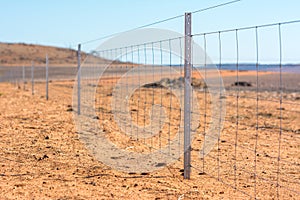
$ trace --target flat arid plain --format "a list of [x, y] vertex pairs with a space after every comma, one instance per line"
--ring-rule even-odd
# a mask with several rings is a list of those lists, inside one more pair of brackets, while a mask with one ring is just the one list
[[[200, 108], [199, 121], [192, 143], [192, 172], [190, 180], [185, 180], [182, 175], [183, 169], [183, 155], [176, 161], [150, 173], [124, 173], [104, 164], [96, 158], [81, 140], [73, 119], [75, 112], [72, 104], [74, 80], [51, 80], [49, 84], [49, 100], [45, 100], [45, 81], [35, 82], [35, 92], [33, 96], [30, 82], [25, 83], [25, 89], [22, 82], [0, 83], [0, 199], [7, 199], [195, 199], [250, 199], [256, 193], [258, 199], [276, 199], [277, 195], [282, 199], [298, 199], [300, 173], [299, 169], [300, 161], [300, 109], [299, 74], [283, 73], [282, 78], [284, 89], [279, 91], [278, 81], [280, 77], [278, 72], [265, 72], [239, 71], [239, 81], [248, 83], [251, 85], [235, 85], [237, 72], [224, 69], [221, 73], [225, 86], [226, 114], [223, 128], [217, 143], [205, 159], [199, 157], [200, 148], [204, 140], [204, 134], [211, 122], [210, 107], [211, 103], [209, 95], [205, 95], [204, 84], [200, 84], [202, 80], [198, 76], [199, 84], [195, 84], [198, 103]], [[114, 120], [111, 105], [112, 94], [116, 77], [98, 81], [96, 99], [97, 117], [95, 118], [106, 133], [107, 139], [113, 142], [121, 149], [145, 153], [151, 151], [145, 144], [144, 140], [137, 141], [121, 132]], [[167, 123], [175, 126], [165, 126], [160, 134], [169, 133], [170, 139], [174, 138], [180, 110], [176, 97], [165, 88], [157, 87], [141, 87], [141, 97], [136, 91], [131, 98], [130, 110], [133, 122], [140, 125], [149, 123], [148, 108], [146, 103], [138, 107], [139, 101], [146, 102], [150, 99], [166, 109]], [[161, 140], [159, 145], [167, 145], [168, 140]], [[259, 76], [259, 87], [255, 84]], [[167, 109], [171, 101], [172, 109]], [[23, 64], [18, 61], [16, 66]], [[2, 66], [7, 61], [2, 60]], [[154, 147], [156, 139], [152, 140]]]

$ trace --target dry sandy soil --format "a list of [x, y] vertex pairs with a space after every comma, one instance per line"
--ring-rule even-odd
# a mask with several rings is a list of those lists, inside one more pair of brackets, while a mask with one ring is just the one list
[[[58, 82], [52, 81], [50, 85], [50, 99], [45, 101], [45, 83], [36, 83], [35, 95], [31, 96], [30, 85], [26, 85], [25, 91], [12, 84], [0, 83], [0, 199], [252, 199], [256, 196], [259, 199], [299, 199], [300, 163], [300, 96], [299, 91], [279, 93], [275, 91], [261, 91], [257, 94], [255, 90], [241, 86], [237, 105], [237, 88], [232, 87], [226, 94], [226, 111], [225, 124], [217, 144], [208, 156], [203, 159], [199, 158], [200, 147], [203, 142], [203, 135], [210, 122], [210, 112], [208, 108], [205, 113], [204, 107], [210, 105], [209, 96], [205, 96], [202, 89], [197, 94], [201, 111], [207, 115], [199, 114], [200, 125], [197, 130], [192, 145], [192, 172], [190, 180], [184, 180], [182, 175], [183, 163], [182, 156], [178, 161], [151, 173], [139, 174], [120, 172], [98, 161], [80, 140], [73, 121], [72, 96], [73, 82]], [[105, 80], [100, 87], [102, 100], [97, 104], [99, 122], [108, 133], [107, 137], [121, 148], [125, 148], [129, 145], [135, 147], [132, 151], [151, 151], [143, 146], [144, 143], [127, 138], [129, 142], [125, 142], [124, 137], [113, 120], [109, 105], [114, 81]], [[159, 90], [155, 98], [159, 98], [163, 95], [162, 107], [166, 107], [170, 101], [174, 107], [174, 112], [167, 112], [170, 124], [176, 124], [176, 99], [171, 100], [171, 94], [158, 88], [142, 88], [143, 95], [140, 99], [145, 100]], [[145, 112], [137, 113], [137, 102], [135, 98], [137, 92], [132, 96], [131, 112], [134, 123], [147, 124], [150, 119], [146, 117]], [[226, 83], [228, 87], [235, 81], [235, 72], [227, 72], [222, 75], [228, 79]], [[239, 75], [253, 78], [253, 74], [245, 72]], [[144, 111], [148, 109], [145, 104], [139, 108]], [[165, 127], [166, 131], [172, 133], [174, 129]], [[295, 75], [293, 80], [299, 83], [299, 79]], [[261, 74], [261, 80], [269, 75]], [[279, 147], [281, 160], [278, 163]], [[283, 101], [280, 107], [280, 95]], [[239, 121], [237, 125], [237, 108]], [[154, 100], [156, 104], [160, 104], [158, 100]], [[257, 96], [259, 99], [257, 109]]]

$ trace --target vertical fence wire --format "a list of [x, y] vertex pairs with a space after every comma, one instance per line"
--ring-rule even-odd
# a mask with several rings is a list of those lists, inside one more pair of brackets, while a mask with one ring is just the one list
[[[154, 128], [153, 126], [157, 125], [154, 122], [155, 116], [153, 115], [155, 115], [154, 111], [155, 101], [155, 96], [154, 98], [155, 92], [153, 88], [152, 90], [152, 96], [151, 103], [152, 101], [151, 113], [151, 117], [150, 115], [151, 120], [150, 124], [151, 128], [150, 127], [151, 135], [151, 145], [150, 143], [151, 147], [154, 147], [153, 146], [153, 132]], [[152, 82], [154, 82], [155, 78], [155, 57], [154, 44], [152, 41], [151, 46], [152, 68]], [[150, 149], [152, 152], [152, 148]]]
[[77, 57], [77, 112], [79, 116], [81, 113], [81, 66], [80, 68], [81, 64], [81, 44], [78, 44]]
[[[136, 121], [137, 125], [139, 122], [140, 115], [140, 111], [141, 95], [141, 88], [138, 88], [138, 93], [137, 104], [136, 119], [137, 117]], [[137, 63], [140, 67], [141, 65], [140, 48], [140, 45], [137, 45]], [[138, 84], [137, 86], [139, 87], [141, 83], [141, 79], [140, 81], [141, 75], [140, 70], [138, 70], [137, 80], [138, 78], [137, 84]], [[136, 137], [138, 141], [139, 139], [139, 135], [138, 126], [136, 126]]]
[[[134, 58], [134, 49], [133, 51], [134, 47], [132, 45], [131, 47], [131, 58], [132, 68], [134, 68], [135, 59]], [[136, 135], [135, 133], [134, 135], [133, 129], [134, 125], [133, 127], [133, 120], [130, 120], [131, 130], [131, 137], [137, 136]], [[135, 79], [135, 77], [132, 78]], [[134, 83], [136, 82], [135, 80]], [[132, 113], [131, 116], [133, 115]]]
[[45, 65], [46, 71], [46, 75], [45, 73], [46, 77], [45, 80], [46, 78], [46, 100], [50, 99], [49, 98], [48, 89], [49, 91], [49, 76], [48, 75], [49, 67], [48, 54], [46, 54], [46, 62], [45, 60], [46, 64], [46, 67]]
[[[169, 104], [168, 108], [169, 106], [169, 114], [168, 131], [168, 138], [169, 154], [170, 152], [170, 148], [171, 134], [170, 136], [171, 130], [171, 125], [172, 121], [171, 123], [172, 107], [172, 99], [173, 93], [172, 89], [173, 85], [171, 84], [169, 89], [171, 94], [170, 95]], [[171, 74], [172, 74], [172, 51], [171, 40], [168, 40], [168, 46], [169, 50], [168, 48], [169, 56], [169, 70], [170, 78], [173, 78]]]
[[[203, 134], [203, 144], [205, 147], [206, 143], [206, 137], [207, 115], [207, 87], [204, 86], [204, 118], [203, 127], [204, 127]], [[204, 33], [203, 38], [203, 42], [204, 54], [204, 83], [208, 82], [207, 81], [207, 48], [206, 44], [207, 45], [206, 35]], [[204, 151], [202, 151], [202, 169], [203, 175], [205, 172], [205, 160]]]
[[257, 156], [258, 140], [259, 122], [259, 113], [258, 115], [259, 109], [259, 58], [258, 33], [258, 29], [256, 26], [255, 31], [255, 40], [256, 58], [256, 126], [255, 137], [254, 156], [254, 175], [253, 173], [254, 181], [254, 197], [256, 200], [257, 192]]
[[31, 66], [31, 85], [32, 87], [31, 86], [32, 95], [34, 95], [34, 64], [32, 61]]
[[[149, 106], [149, 103], [147, 101], [148, 97], [147, 99], [147, 90], [144, 88], [143, 87], [144, 91], [144, 100], [143, 105], [144, 103], [143, 108], [143, 132], [147, 131], [146, 130], [145, 127], [146, 129], [146, 108], [148, 104]], [[144, 65], [148, 66], [146, 65], [148, 65], [147, 60], [147, 44], [145, 44], [143, 45], [144, 49]], [[147, 70], [144, 75], [145, 81], [147, 78], [147, 74], [148, 76]], [[144, 144], [146, 144], [146, 138], [144, 138]]]
[[[162, 41], [159, 42], [160, 46], [160, 50], [159, 48], [160, 54], [160, 74], [162, 80], [163, 74], [162, 76], [163, 72], [163, 56]], [[162, 107], [163, 103], [163, 87], [160, 87], [160, 104]], [[162, 148], [161, 131], [159, 131], [159, 149], [161, 149]], [[160, 109], [160, 118], [158, 119], [162, 119], [163, 113], [162, 115], [162, 111], [164, 110]], [[159, 127], [162, 127], [162, 122], [163, 121], [159, 120]]]
[[[217, 155], [217, 160], [218, 180], [220, 180], [220, 153], [221, 149], [220, 145], [221, 127], [218, 127], [218, 133], [217, 150], [218, 154]], [[222, 46], [221, 37], [221, 33], [220, 31], [218, 35], [218, 39], [219, 57], [219, 71], [223, 70], [222, 69]], [[220, 95], [222, 95], [221, 89], [221, 83], [222, 79], [220, 75], [219, 81], [220, 91], [219, 96], [219, 100], [220, 106], [221, 108], [222, 104], [221, 99], [224, 98]], [[219, 124], [220, 124], [222, 117], [222, 111], [223, 110], [219, 109], [220, 110], [218, 118], [219, 118]]]
[[[238, 141], [239, 123], [239, 105], [240, 91], [240, 87], [238, 84], [236, 91], [236, 125], [235, 136], [234, 153], [234, 188], [237, 189], [237, 151]], [[239, 83], [239, 45], [238, 34], [238, 30], [235, 31], [236, 50], [236, 82]]]
[[[180, 39], [179, 39], [179, 46], [180, 52], [179, 56], [180, 60], [180, 78], [183, 79], [184, 75], [184, 60], [183, 53], [184, 55], [183, 51], [184, 51], [182, 44], [182, 40]], [[183, 142], [181, 139], [182, 137], [182, 131], [179, 131], [179, 147], [181, 147]], [[183, 96], [183, 92], [181, 88], [180, 92], [180, 96]], [[180, 106], [180, 110], [179, 111], [181, 116], [182, 110], [182, 106]], [[178, 149], [178, 154], [179, 156], [182, 150], [180, 149]], [[181, 124], [180, 123], [179, 130], [181, 130], [183, 128]]]
[[[129, 70], [129, 66], [128, 66], [129, 64], [128, 55], [129, 51], [128, 53], [128, 47], [125, 47], [125, 63], [126, 61], [125, 71], [128, 72]], [[125, 85], [126, 89], [126, 94], [128, 94], [128, 76], [126, 76], [126, 82], [125, 80], [126, 87]], [[125, 101], [126, 101], [126, 105], [129, 105], [129, 101], [128, 96], [124, 97], [126, 98]], [[128, 129], [128, 125], [126, 122], [125, 128], [125, 132], [126, 134]]]
[[278, 140], [278, 155], [277, 162], [278, 162], [277, 166], [277, 170], [276, 187], [276, 192], [278, 200], [280, 198], [279, 189], [279, 183], [280, 169], [280, 165], [281, 147], [282, 129], [282, 120], [283, 116], [282, 111], [282, 101], [283, 93], [282, 88], [283, 90], [282, 79], [282, 43], [281, 28], [281, 24], [278, 24], [278, 30], [279, 48], [279, 73], [280, 79], [279, 88], [280, 92], [279, 103], [280, 120]]

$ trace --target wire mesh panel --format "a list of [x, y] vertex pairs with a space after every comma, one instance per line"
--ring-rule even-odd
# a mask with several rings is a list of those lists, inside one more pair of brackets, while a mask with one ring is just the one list
[[[80, 70], [81, 76], [81, 112], [76, 123], [81, 132], [84, 141], [98, 159], [121, 170], [143, 172], [151, 171], [167, 165], [171, 162], [178, 160], [183, 153], [183, 129], [184, 125], [183, 116], [184, 111], [183, 107], [184, 85], [183, 70], [184, 38], [176, 33], [176, 37], [171, 37], [168, 31], [166, 39], [149, 41], [149, 36], [160, 33], [166, 34], [160, 30], [146, 30], [146, 33], [128, 33], [120, 38], [114, 38], [113, 42], [105, 44], [96, 51], [83, 64]], [[192, 136], [199, 125], [199, 120], [196, 115], [200, 111], [195, 94], [191, 98], [193, 112], [190, 121]], [[128, 44], [127, 38], [132, 38], [132, 34], [137, 36], [146, 35], [147, 42], [142, 43], [140, 38]], [[76, 89], [74, 95], [74, 103], [78, 102]], [[107, 48], [111, 43], [118, 44], [113, 48]], [[122, 45], [123, 41], [127, 41], [127, 45]]]
[[[299, 195], [299, 139], [299, 85], [299, 66], [291, 63], [299, 63], [298, 56], [292, 60], [286, 59], [287, 53], [297, 45], [298, 41], [293, 45], [286, 46], [293, 39], [288, 37], [293, 27], [299, 27], [299, 23], [277, 24], [200, 34], [196, 34], [192, 37], [199, 42], [207, 53], [215, 56], [214, 60], [220, 72], [222, 80], [226, 89], [226, 95], [218, 97], [226, 100], [220, 105], [226, 107], [226, 116], [212, 114], [210, 108], [213, 104], [211, 100], [211, 95], [206, 88], [197, 90], [202, 110], [199, 115], [203, 122], [199, 130], [199, 140], [194, 141], [194, 154], [200, 154], [201, 162], [195, 156], [192, 162], [193, 169], [201, 174], [210, 176], [236, 190], [241, 194], [253, 198], [264, 198], [269, 197], [285, 199], [294, 198]], [[198, 151], [199, 142], [205, 144], [209, 126], [212, 120], [220, 117], [224, 117], [224, 125], [221, 130], [217, 130], [218, 134], [217, 143], [207, 156], [203, 157]], [[200, 66], [204, 72], [201, 78], [206, 80], [209, 75], [205, 72], [210, 68], [206, 65]], [[265, 42], [267, 38], [273, 42]]]
[[[299, 117], [298, 100], [299, 65], [291, 64], [291, 59], [283, 56], [291, 50], [284, 45], [290, 42], [289, 33], [291, 26], [299, 26], [297, 21], [280, 24], [275, 24], [214, 32], [210, 33], [193, 34], [192, 59], [193, 70], [190, 85], [192, 89], [191, 97], [191, 126], [192, 140], [191, 157], [192, 175], [197, 174], [204, 178], [212, 178], [235, 191], [235, 196], [255, 198], [275, 197], [284, 199], [297, 196], [299, 183], [298, 148]], [[94, 51], [81, 67], [81, 73], [86, 74], [82, 78], [82, 107], [84, 114], [79, 116], [77, 124], [81, 131], [81, 136], [96, 157], [107, 164], [121, 170], [131, 172], [142, 172], [154, 170], [167, 165], [171, 162], [182, 158], [184, 152], [183, 143], [183, 108], [184, 84], [183, 71], [184, 37], [180, 37], [150, 42], [104, 48]], [[274, 42], [268, 43], [264, 42], [266, 37]], [[292, 62], [299, 63], [296, 56]]]
[[[182, 70], [183, 62], [181, 57], [183, 53], [182, 51], [183, 37], [170, 39], [105, 50], [98, 50], [95, 55], [89, 57], [81, 67], [82, 83], [81, 90], [82, 100], [81, 113], [79, 121], [85, 121], [86, 127], [81, 127], [82, 132], [82, 136], [87, 138], [86, 143], [94, 143], [92, 150], [96, 157], [105, 162], [124, 171], [135, 172], [148, 172], [165, 166], [171, 162], [177, 160], [182, 155], [183, 147], [183, 83], [184, 85]], [[88, 133], [84, 131], [88, 129], [98, 136], [93, 137]], [[174, 54], [175, 50], [180, 53]], [[82, 126], [85, 123], [78, 123]], [[92, 141], [97, 141], [97, 145]]]

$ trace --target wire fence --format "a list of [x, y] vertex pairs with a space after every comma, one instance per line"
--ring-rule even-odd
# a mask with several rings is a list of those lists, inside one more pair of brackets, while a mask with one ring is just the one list
[[[202, 174], [208, 175], [253, 199], [266, 198], [265, 191], [269, 192], [268, 197], [272, 196], [282, 199], [294, 198], [299, 195], [299, 125], [299, 65], [287, 64], [288, 52], [300, 43], [294, 39], [295, 45], [288, 44], [289, 31], [299, 26], [299, 21], [282, 23], [221, 31], [211, 33], [195, 34], [192, 38], [201, 40], [205, 50], [212, 47], [218, 54], [218, 67], [221, 72], [226, 90], [226, 116], [224, 116], [224, 126], [218, 137], [217, 145], [208, 155], [202, 158], [202, 162], [192, 161], [192, 168]], [[207, 109], [211, 105], [206, 91], [200, 93], [202, 97], [204, 110], [199, 115], [204, 123], [201, 129], [201, 139], [205, 144], [208, 122], [216, 116], [210, 114]], [[264, 51], [270, 51], [274, 59], [272, 64], [263, 64]], [[224, 63], [223, 55], [229, 51], [233, 54], [229, 57], [236, 61], [231, 64]], [[252, 52], [251, 59], [245, 60], [245, 56], [240, 56]], [[265, 43], [268, 37], [272, 37], [271, 42]], [[229, 44], [226, 40], [232, 40]]]
[[[289, 56], [300, 44], [297, 38], [290, 39], [300, 29], [300, 21], [271, 24], [205, 33], [200, 33], [144, 42], [131, 40], [123, 46], [117, 43], [111, 48], [99, 48], [88, 56], [74, 53], [65, 59], [70, 59], [70, 66], [59, 66], [46, 51], [44, 65], [33, 62], [26, 66], [1, 68], [1, 82], [10, 81], [20, 89], [32, 90], [32, 94], [40, 93], [51, 99], [51, 84], [65, 84], [60, 80], [69, 81], [75, 80], [73, 95], [73, 107], [76, 117], [75, 122], [81, 138], [97, 159], [120, 170], [130, 172], [146, 172], [164, 167], [175, 161], [185, 162], [184, 167], [191, 167], [191, 178], [197, 174], [204, 178], [210, 177], [234, 190], [242, 196], [254, 199], [262, 199], [270, 197], [281, 199], [296, 199], [299, 195], [300, 175], [299, 171], [300, 117], [300, 75], [299, 58], [291, 60]], [[187, 77], [187, 37], [192, 38], [194, 42], [191, 46], [191, 77]], [[188, 164], [183, 156], [186, 152], [190, 152]], [[78, 55], [82, 55], [79, 71], [77, 64]], [[35, 84], [42, 84], [46, 87], [38, 87], [40, 91], [35, 90]], [[191, 139], [186, 138], [187, 124]], [[189, 101], [189, 111], [187, 109], [185, 96]], [[191, 120], [184, 121], [188, 115]]]
[[[289, 44], [289, 31], [299, 27], [299, 21], [284, 23], [272, 24], [206, 33], [193, 34], [192, 38], [203, 47], [204, 54], [197, 51], [194, 45], [192, 49], [193, 58], [190, 84], [193, 88], [191, 95], [191, 131], [192, 139], [190, 165], [193, 171], [204, 176], [211, 177], [244, 195], [254, 199], [272, 196], [283, 199], [299, 196], [299, 108], [299, 64], [289, 64], [288, 53], [299, 43], [296, 39], [293, 45]], [[109, 65], [96, 65], [93, 59], [86, 65], [82, 64], [82, 70], [87, 70], [85, 82], [86, 87], [82, 99], [88, 101], [81, 106], [89, 108], [94, 104], [96, 112], [89, 110], [88, 115], [100, 121], [99, 131], [104, 133], [106, 137], [116, 145], [118, 149], [143, 154], [142, 158], [120, 154], [116, 148], [116, 156], [111, 156], [110, 149], [107, 156], [102, 155], [109, 147], [102, 148], [107, 139], [102, 138], [93, 145], [101, 144], [99, 149], [93, 148], [96, 157], [109, 164], [114, 163], [118, 169], [128, 171], [132, 163], [126, 160], [131, 160], [143, 170], [149, 169], [153, 166], [159, 168], [174, 160], [183, 160], [182, 154], [190, 150], [184, 144], [184, 112], [185, 80], [184, 76], [185, 56], [185, 36], [163, 40], [118, 47], [97, 51], [99, 57], [116, 61]], [[210, 55], [217, 55], [215, 65], [211, 60]], [[267, 43], [263, 42], [269, 37], [273, 39]], [[86, 128], [91, 129], [92, 121]], [[267, 59], [265, 51], [270, 51]]]
[[[77, 51], [68, 49], [60, 50], [62, 52], [61, 55], [56, 55], [59, 51], [51, 49], [40, 48], [36, 51], [36, 55], [31, 56], [35, 58], [31, 60], [24, 59], [23, 64], [19, 66], [16, 66], [15, 63], [7, 63], [3, 66], [0, 67], [0, 76], [1, 74], [0, 82], [9, 82], [13, 84], [16, 88], [22, 89], [26, 91], [31, 91], [32, 95], [36, 94], [44, 96], [45, 98], [49, 98], [51, 95], [51, 84], [58, 84], [56, 82], [67, 82], [74, 81], [78, 70], [77, 63]], [[82, 61], [86, 58], [87, 54], [82, 54]], [[28, 50], [25, 44], [23, 48]]]

